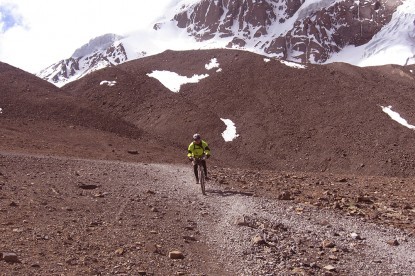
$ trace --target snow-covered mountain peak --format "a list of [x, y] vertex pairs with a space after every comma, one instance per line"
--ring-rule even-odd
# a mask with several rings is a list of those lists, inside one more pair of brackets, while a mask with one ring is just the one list
[[[406, 0], [399, 6], [394, 11], [389, 22], [383, 26], [381, 30], [374, 35], [368, 43], [358, 46], [350, 45], [344, 48], [341, 52], [333, 54], [331, 58], [326, 62], [333, 62], [340, 61], [349, 63], [360, 66], [371, 66], [389, 64], [393, 64], [406, 65], [415, 63], [415, 1]], [[386, 6], [392, 10], [391, 2], [385, 2]]]
[[113, 34], [106, 34], [92, 39], [86, 44], [79, 48], [73, 53], [71, 57], [73, 58], [77, 58], [85, 56], [93, 53], [97, 51], [103, 50], [107, 48], [115, 42], [123, 38], [124, 37], [119, 35]]
[[37, 75], [60, 86], [93, 71], [108, 66], [114, 66], [126, 61], [162, 52], [168, 49], [179, 50], [222, 48], [231, 48], [252, 51], [270, 57], [301, 63], [326, 63], [340, 61], [362, 66], [393, 63], [402, 65], [415, 63], [415, 1], [410, 0], [238, 0], [171, 0], [171, 5], [163, 19], [155, 23], [152, 29], [132, 33], [124, 37], [109, 34], [94, 39], [74, 52], [71, 58], [64, 60], [45, 69]]
[[[374, 64], [375, 60], [369, 61], [378, 55], [382, 55], [382, 58], [388, 58], [387, 63], [394, 63], [403, 64], [414, 63], [415, 59], [415, 1], [407, 1], [398, 7], [396, 12], [393, 15], [390, 24], [386, 25], [380, 32], [376, 34], [373, 38], [367, 45], [364, 52], [363, 57], [369, 59], [364, 62]], [[383, 64], [384, 60], [376, 62], [379, 64]], [[383, 53], [389, 53], [385, 56]]]

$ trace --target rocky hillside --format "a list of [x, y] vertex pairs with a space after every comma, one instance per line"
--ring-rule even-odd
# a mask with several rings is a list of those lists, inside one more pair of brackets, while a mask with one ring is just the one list
[[173, 148], [160, 157], [160, 152], [163, 147], [164, 141], [124, 120], [118, 116], [111, 114], [99, 108], [92, 108], [81, 98], [76, 98], [63, 92], [55, 86], [28, 73], [4, 63], [0, 63], [0, 127], [1, 145], [0, 150], [6, 151], [29, 152], [39, 154], [49, 154], [67, 156], [80, 156], [88, 158], [96, 157], [117, 160], [121, 159], [125, 160], [149, 162], [153, 160], [168, 162], [176, 162], [183, 151], [179, 148]]
[[1, 119], [8, 120], [26, 120], [53, 121], [68, 124], [100, 129], [106, 131], [117, 133], [121, 135], [140, 137], [141, 131], [130, 124], [116, 118], [114, 118], [97, 109], [93, 111], [85, 104], [69, 95], [65, 95], [55, 86], [28, 73], [4, 63], [0, 63], [0, 102], [2, 110]]
[[[305, 69], [291, 67], [277, 60], [266, 60], [261, 56], [246, 52], [225, 50], [179, 52], [167, 51], [162, 54], [126, 63], [119, 66], [98, 71], [64, 87], [64, 91], [88, 103], [91, 109], [104, 110], [146, 131], [168, 139], [170, 144], [185, 149], [194, 132], [200, 132], [212, 146], [215, 157], [230, 166], [242, 166], [280, 170], [344, 172], [362, 174], [415, 175], [414, 155], [415, 151], [413, 131], [391, 119], [381, 108], [390, 106], [410, 123], [415, 121], [413, 110], [413, 75], [411, 67], [392, 66], [361, 68], [339, 63], [323, 66], [310, 65]], [[165, 70], [189, 77], [195, 74], [209, 74], [198, 83], [183, 85], [178, 93], [173, 93], [157, 80], [147, 76], [155, 70]], [[233, 120], [239, 137], [231, 142], [225, 142], [221, 134], [226, 128], [222, 118]], [[216, 57], [220, 70], [209, 70], [204, 66]], [[99, 85], [103, 80], [116, 82], [115, 86]]]

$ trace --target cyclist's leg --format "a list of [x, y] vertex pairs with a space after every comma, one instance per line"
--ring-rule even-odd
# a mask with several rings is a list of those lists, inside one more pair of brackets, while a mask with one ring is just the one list
[[204, 171], [205, 177], [207, 177], [207, 169], [206, 160], [202, 160], [202, 164]]

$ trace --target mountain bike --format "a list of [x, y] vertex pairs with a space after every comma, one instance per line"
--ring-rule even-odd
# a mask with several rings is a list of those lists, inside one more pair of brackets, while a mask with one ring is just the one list
[[199, 182], [201, 186], [202, 194], [205, 195], [206, 195], [205, 190], [205, 176], [203, 168], [202, 161], [206, 159], [206, 156], [201, 156], [203, 157], [195, 157], [193, 163], [194, 161], [194, 165], [197, 165], [197, 170]]

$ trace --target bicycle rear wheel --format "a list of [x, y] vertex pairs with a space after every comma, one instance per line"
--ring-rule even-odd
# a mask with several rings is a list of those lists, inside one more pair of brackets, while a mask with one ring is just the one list
[[198, 171], [199, 179], [201, 187], [202, 193], [204, 195], [206, 195], [205, 190], [205, 176], [203, 170], [203, 168], [200, 164], [198, 167]]

